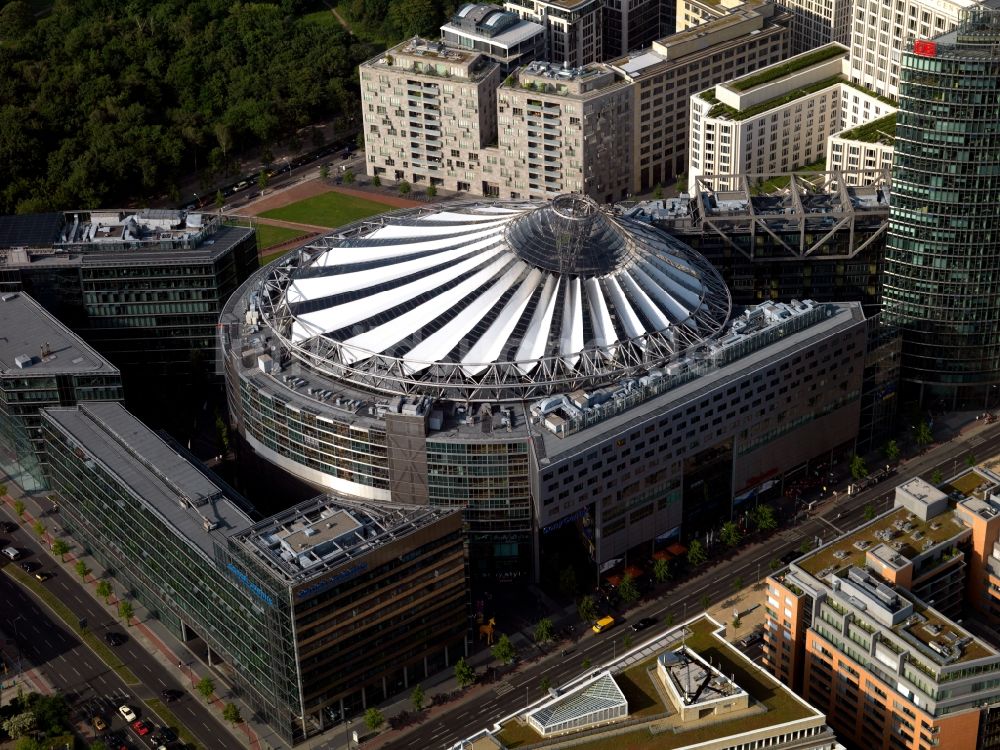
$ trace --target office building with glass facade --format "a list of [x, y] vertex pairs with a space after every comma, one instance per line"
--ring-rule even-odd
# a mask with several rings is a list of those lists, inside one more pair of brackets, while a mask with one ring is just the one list
[[962, 10], [958, 28], [932, 40], [917, 40], [903, 52], [899, 84], [900, 109], [897, 116], [892, 204], [886, 251], [886, 269], [883, 299], [885, 316], [898, 324], [903, 334], [903, 378], [922, 400], [951, 408], [987, 409], [997, 405], [1000, 378], [1000, 124], [1000, 9], [992, 5]]
[[540, 576], [545, 548], [577, 542], [598, 565], [641, 543], [666, 535], [691, 537], [738, 513], [740, 503], [780, 497], [785, 474], [809, 471], [852, 448], [857, 432], [867, 324], [859, 304], [765, 303], [733, 316], [728, 289], [704, 258], [651, 226], [610, 212], [581, 196], [562, 196], [550, 202], [469, 203], [399, 212], [354, 224], [266, 268], [231, 299], [220, 325], [231, 413], [244, 448], [318, 487], [369, 500], [465, 509], [473, 577], [484, 582]]
[[121, 377], [117, 369], [24, 293], [0, 294], [0, 469], [27, 492], [45, 488], [43, 444], [41, 430], [41, 409], [52, 406], [71, 406], [84, 401], [120, 401], [123, 396]]
[[462, 656], [468, 621], [468, 598], [460, 514], [446, 510], [364, 506], [323, 495], [258, 524], [248, 503], [175, 444], [155, 434], [117, 403], [88, 403], [76, 407], [46, 409], [42, 426], [49, 479], [60, 500], [66, 532], [105, 565], [128, 596], [139, 600], [196, 654], [225, 675], [238, 694], [287, 741], [294, 742], [323, 730], [332, 720], [356, 713]]
[[130, 209], [64, 213], [59, 222], [44, 214], [45, 222], [9, 222], [10, 230], [0, 237], [0, 292], [24, 290], [121, 370], [135, 408], [166, 402], [169, 394], [189, 394], [192, 388], [216, 376], [215, 362], [211, 358], [218, 315], [226, 299], [258, 266], [255, 232], [252, 228], [226, 225], [220, 216], [172, 210]]

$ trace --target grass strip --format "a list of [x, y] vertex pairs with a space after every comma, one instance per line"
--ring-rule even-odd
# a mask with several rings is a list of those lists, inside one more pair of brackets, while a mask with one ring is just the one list
[[307, 233], [301, 230], [258, 223], [256, 227], [256, 233], [258, 250], [265, 250], [276, 245], [282, 244], [306, 235]]
[[336, 192], [327, 192], [278, 208], [267, 211], [260, 215], [265, 218], [276, 219], [330, 228], [342, 226], [351, 222], [388, 211], [393, 206], [378, 201]]
[[20, 570], [11, 566], [6, 566], [5, 571], [22, 585], [28, 587], [40, 599], [110, 668], [128, 685], [136, 685], [141, 682], [134, 673], [120, 661], [110, 649], [98, 638], [88, 630], [79, 627], [79, 617], [72, 612], [69, 608], [38, 582], [27, 574]]
[[203, 747], [188, 730], [166, 706], [160, 699], [150, 699], [142, 701], [148, 708], [148, 709], [158, 716], [162, 724], [173, 730], [187, 748], [192, 748], [195, 750], [203, 750]]

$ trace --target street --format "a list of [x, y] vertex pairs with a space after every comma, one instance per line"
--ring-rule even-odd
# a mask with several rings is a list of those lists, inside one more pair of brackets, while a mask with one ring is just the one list
[[[578, 640], [572, 644], [557, 644], [551, 648], [549, 656], [520, 669], [497, 682], [492, 689], [460, 703], [385, 745], [390, 748], [411, 750], [447, 747], [542, 697], [541, 680], [546, 677], [554, 688], [585, 671], [584, 660], [595, 667], [624, 650], [623, 637], [630, 630], [627, 624], [648, 616], [655, 618], [660, 625], [633, 637], [636, 644], [651, 639], [660, 632], [668, 614], [678, 623], [702, 611], [703, 596], [713, 603], [733, 594], [733, 580], [741, 577], [748, 585], [770, 574], [770, 563], [801, 546], [803, 542], [822, 543], [864, 522], [864, 507], [871, 503], [879, 514], [891, 507], [895, 486], [913, 476], [927, 476], [939, 469], [945, 477], [952, 475], [970, 454], [984, 458], [1000, 452], [1000, 428], [990, 427], [967, 439], [959, 438], [936, 446], [900, 465], [897, 473], [888, 480], [855, 496], [842, 492], [835, 501], [831, 497], [824, 501], [805, 519], [794, 526], [780, 529], [764, 542], [751, 544], [732, 559], [720, 562], [694, 578], [680, 583], [659, 599], [630, 610], [623, 622], [607, 633], [596, 635], [587, 627], [577, 626]], [[339, 747], [336, 742], [329, 742], [323, 748]], [[564, 648], [568, 651], [565, 657], [559, 655]], [[758, 653], [751, 648], [751, 657]]]
[[[131, 637], [111, 651], [141, 680], [139, 685], [129, 686], [36, 598], [8, 575], [0, 575], [0, 600], [6, 605], [0, 609], [0, 629], [16, 642], [24, 668], [35, 666], [55, 688], [66, 695], [74, 712], [74, 719], [89, 725], [97, 708], [111, 729], [121, 729], [126, 724], [116, 709], [125, 702], [142, 718], [149, 717], [159, 725], [164, 723], [142, 707], [141, 699], [159, 699], [162, 690], [177, 690], [184, 696], [168, 706], [175, 716], [207, 748], [230, 749], [235, 741], [201, 701], [188, 693], [175, 677]], [[55, 574], [42, 584], [79, 617], [86, 618], [88, 629], [103, 641], [107, 630], [129, 634], [129, 629], [114, 619], [79, 582], [53, 564], [26, 528], [19, 528], [15, 533], [4, 535], [12, 545], [25, 552], [24, 560], [40, 563], [42, 570]], [[4, 507], [2, 520], [15, 520]], [[4, 558], [6, 565], [15, 567], [20, 563], [9, 562]], [[133, 736], [133, 745], [141, 746]]]

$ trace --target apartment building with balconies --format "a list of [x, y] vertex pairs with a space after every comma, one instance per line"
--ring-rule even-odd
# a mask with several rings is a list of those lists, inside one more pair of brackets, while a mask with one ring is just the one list
[[558, 64], [565, 64], [571, 67], [581, 67], [590, 63], [599, 62], [603, 59], [602, 20], [602, 0], [507, 0], [504, 5], [505, 9], [525, 20], [541, 25], [545, 30], [546, 49], [543, 58]]
[[516, 78], [508, 79], [498, 92], [499, 147], [497, 156], [487, 152], [487, 172], [494, 165], [498, 172], [502, 198], [511, 199], [544, 199], [568, 192], [581, 193], [600, 201], [613, 202], [628, 197], [631, 174], [630, 139], [621, 136], [630, 132], [633, 126], [631, 82], [606, 65], [597, 63], [578, 68], [559, 67], [554, 64], [535, 62], [520, 70]]
[[903, 750], [937, 747], [959, 750], [984, 750], [995, 746], [1000, 699], [1000, 651], [981, 636], [992, 632], [996, 574], [993, 554], [1000, 536], [1000, 477], [979, 468], [961, 474], [939, 489], [916, 477], [896, 487], [894, 508], [811, 552], [767, 580], [765, 665], [786, 684], [826, 714], [831, 725], [845, 741], [857, 746]]
[[504, 76], [501, 64], [482, 52], [461, 50], [438, 43], [415, 39], [402, 43], [359, 66], [368, 174], [393, 181], [407, 181], [418, 186], [435, 185], [449, 190], [485, 193], [481, 156], [483, 149], [496, 141], [496, 92]]

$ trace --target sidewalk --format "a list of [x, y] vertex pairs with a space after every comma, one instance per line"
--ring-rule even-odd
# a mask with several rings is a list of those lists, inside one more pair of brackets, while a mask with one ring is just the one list
[[[260, 750], [285, 747], [285, 743], [266, 725], [254, 722], [250, 718], [254, 712], [235, 695], [222, 674], [191, 658], [190, 652], [178, 642], [160, 621], [150, 616], [148, 611], [137, 601], [131, 600], [135, 614], [128, 628], [129, 635], [138, 641], [140, 645], [167, 669], [176, 669], [182, 664], [180, 682], [187, 687], [193, 698], [198, 701], [205, 700], [194, 688], [203, 677], [211, 677], [217, 688], [210, 705], [216, 710], [221, 724], [228, 729], [239, 746]], [[61, 530], [56, 518], [47, 515], [47, 529], [41, 545], [53, 562], [65, 574], [73, 578], [77, 575], [74, 566], [78, 560], [84, 560], [91, 571], [85, 583], [92, 584], [104, 577], [105, 569], [91, 556], [67, 553], [64, 562], [50, 552], [51, 544]], [[16, 499], [22, 500], [26, 507], [22, 525], [28, 529], [44, 513], [39, 496], [24, 494], [16, 484], [8, 482], [7, 502], [12, 506]], [[113, 595], [107, 605], [92, 586], [86, 585], [87, 591], [108, 613], [113, 620], [118, 618], [117, 607], [119, 600]], [[236, 703], [245, 722], [234, 726], [222, 719], [223, 707], [229, 702]], [[142, 683], [132, 688], [138, 693]], [[153, 693], [152, 698], [159, 699], [158, 694]], [[45, 508], [50, 503], [45, 499]]]

